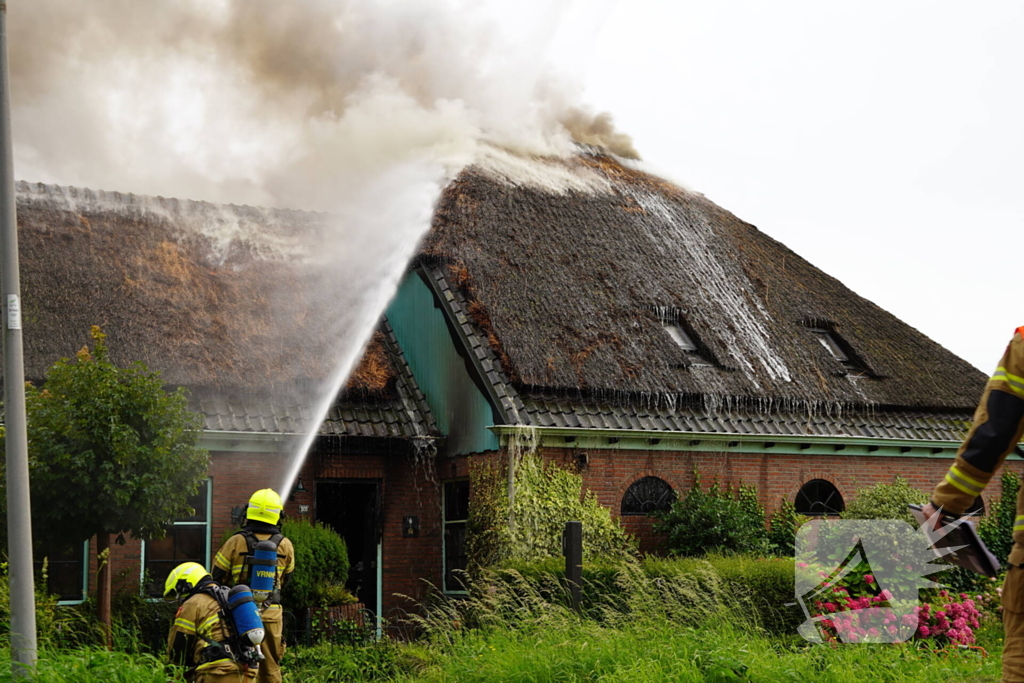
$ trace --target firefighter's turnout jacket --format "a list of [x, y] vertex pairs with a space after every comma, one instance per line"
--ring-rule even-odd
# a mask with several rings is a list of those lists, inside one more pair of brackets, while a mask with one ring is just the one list
[[210, 683], [222, 681], [251, 682], [257, 676], [257, 671], [234, 661], [222, 651], [210, 647], [211, 643], [226, 643], [229, 636], [228, 629], [220, 617], [220, 609], [216, 599], [205, 593], [196, 593], [186, 600], [177, 611], [168, 639], [168, 654], [171, 661], [185, 666], [189, 679], [199, 683]]
[[[285, 650], [283, 639], [283, 610], [278, 598], [286, 576], [295, 570], [294, 547], [289, 539], [281, 537], [278, 546], [278, 559], [273, 596], [266, 601], [261, 609], [261, 616], [265, 629], [265, 638], [260, 648], [265, 658], [259, 668], [258, 683], [281, 683], [280, 660]], [[214, 561], [214, 579], [230, 586], [237, 585], [245, 576], [245, 560], [251, 552], [245, 536], [241, 532], [232, 535], [216, 555]], [[252, 531], [258, 541], [267, 540], [280, 532], [277, 527], [268, 524], [254, 523], [250, 521], [243, 530]]]
[[[1005, 459], [1014, 449], [1024, 433], [1024, 326], [1017, 329], [995, 372], [988, 382], [974, 416], [973, 423], [964, 442], [959, 449], [956, 459], [941, 482], [935, 488], [931, 499], [934, 504], [955, 515], [963, 514], [987, 485]], [[1024, 487], [1018, 497], [1014, 537], [1015, 545], [1009, 560], [1013, 564], [1024, 564]]]
[[[954, 463], [932, 493], [932, 503], [953, 514], [962, 514], [985, 488], [1009, 453], [1013, 451], [1024, 433], [1024, 326], [1017, 329], [993, 376], [988, 381], [967, 436], [960, 448]], [[1024, 683], [1024, 570], [1021, 566], [1024, 562], [1024, 486], [1018, 492], [1013, 533], [1014, 545], [1008, 559], [1010, 566], [1003, 586], [1002, 599], [1005, 642], [1002, 663], [1003, 683]]]

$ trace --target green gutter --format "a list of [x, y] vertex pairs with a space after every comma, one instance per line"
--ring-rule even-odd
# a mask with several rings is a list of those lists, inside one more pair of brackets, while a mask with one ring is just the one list
[[[489, 428], [501, 439], [502, 445], [507, 445], [510, 435], [533, 429], [539, 433], [542, 446], [559, 448], [664, 451], [728, 452], [791, 455], [824, 455], [947, 458], [953, 458], [962, 442], [861, 437], [837, 435], [780, 435], [601, 429], [496, 425]], [[1011, 458], [1020, 459], [1017, 455], [1011, 453]]]

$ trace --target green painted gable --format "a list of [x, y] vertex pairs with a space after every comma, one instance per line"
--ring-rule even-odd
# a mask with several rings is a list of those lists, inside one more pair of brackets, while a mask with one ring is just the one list
[[487, 428], [495, 424], [493, 407], [472, 377], [464, 357], [460, 353], [442, 311], [436, 304], [434, 295], [420, 276], [414, 272], [405, 277], [387, 311], [386, 315], [411, 370], [442, 432], [448, 436], [447, 453], [453, 455], [498, 450], [498, 438]]

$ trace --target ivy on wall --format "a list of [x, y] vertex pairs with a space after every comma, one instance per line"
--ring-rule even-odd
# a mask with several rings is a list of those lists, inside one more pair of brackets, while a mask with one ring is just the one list
[[[470, 503], [468, 545], [471, 568], [491, 566], [507, 560], [532, 561], [562, 555], [561, 538], [566, 521], [581, 521], [583, 528], [583, 550], [585, 560], [634, 553], [637, 544], [612, 517], [610, 510], [599, 503], [594, 492], [584, 489], [582, 476], [542, 459], [538, 452], [536, 434], [525, 429], [522, 434], [512, 434], [508, 447], [509, 458], [500, 461], [474, 461], [470, 468]], [[514, 493], [510, 517], [508, 483], [508, 460], [514, 463]]]

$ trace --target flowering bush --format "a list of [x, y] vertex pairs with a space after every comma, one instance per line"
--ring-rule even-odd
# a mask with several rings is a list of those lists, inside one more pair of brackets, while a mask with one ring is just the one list
[[[913, 638], [920, 640], [931, 638], [938, 644], [968, 645], [975, 642], [974, 630], [979, 627], [982, 617], [975, 601], [966, 593], [952, 594], [945, 590], [939, 591], [937, 601], [911, 606], [906, 604], [901, 608], [892, 604], [892, 593], [885, 589], [874, 595], [852, 595], [850, 590], [844, 586], [834, 586], [832, 599], [815, 601], [815, 617], [828, 616], [820, 621], [826, 640], [851, 643], [862, 642], [889, 642], [906, 640], [907, 629], [914, 628]], [[874, 577], [868, 573], [863, 580], [869, 586], [874, 583]]]
[[915, 637], [943, 639], [955, 644], [970, 644], [975, 641], [974, 630], [979, 627], [981, 615], [974, 600], [965, 593], [957, 595], [944, 590], [939, 593], [940, 599], [933, 609], [932, 603], [926, 603], [918, 607], [918, 630]]

